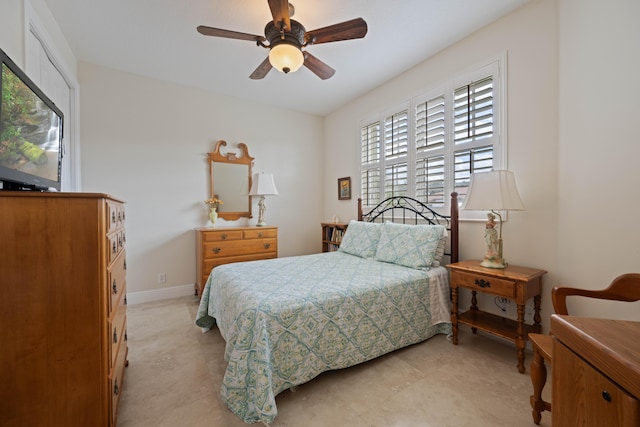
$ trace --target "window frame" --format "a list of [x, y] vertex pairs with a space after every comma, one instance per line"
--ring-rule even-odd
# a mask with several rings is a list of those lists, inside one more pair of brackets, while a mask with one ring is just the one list
[[[416, 172], [418, 168], [416, 163], [418, 159], [434, 157], [432, 153], [420, 155], [416, 150], [416, 106], [444, 94], [445, 110], [445, 143], [441, 150], [444, 156], [444, 198], [442, 206], [431, 206], [437, 211], [444, 214], [450, 212], [450, 195], [454, 187], [454, 153], [460, 151], [461, 147], [454, 144], [453, 98], [456, 88], [478, 81], [491, 75], [493, 87], [493, 133], [491, 137], [493, 150], [492, 170], [505, 169], [507, 165], [506, 122], [507, 53], [503, 52], [478, 65], [471, 67], [448, 80], [421, 91], [407, 100], [394, 102], [392, 107], [386, 106], [380, 114], [372, 114], [358, 122], [358, 184], [361, 192], [363, 172], [369, 168], [365, 168], [362, 162], [362, 129], [376, 122], [380, 123], [380, 154], [378, 164], [380, 175], [380, 201], [384, 199], [385, 179], [385, 166], [396, 164], [401, 160], [385, 161], [384, 123], [387, 118], [406, 109], [408, 113], [408, 154], [402, 157], [408, 164], [407, 187], [408, 196], [416, 198], [417, 184]], [[459, 210], [460, 220], [486, 220], [486, 212]], [[363, 197], [363, 207], [372, 207], [376, 205], [367, 205]]]

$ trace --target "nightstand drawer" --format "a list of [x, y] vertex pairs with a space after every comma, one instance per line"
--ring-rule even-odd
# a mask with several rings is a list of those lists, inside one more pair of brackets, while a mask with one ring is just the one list
[[514, 298], [516, 295], [516, 289], [515, 282], [513, 281], [490, 277], [483, 275], [470, 274], [461, 272], [455, 272], [452, 278], [454, 282], [452, 286], [462, 286], [468, 288], [509, 298]]

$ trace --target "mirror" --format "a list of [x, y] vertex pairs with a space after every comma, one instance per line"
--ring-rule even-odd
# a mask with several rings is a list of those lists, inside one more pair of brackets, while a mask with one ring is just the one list
[[251, 186], [252, 167], [254, 158], [249, 155], [247, 146], [243, 143], [238, 143], [239, 155], [235, 152], [221, 153], [220, 149], [228, 144], [220, 139], [216, 144], [214, 152], [208, 154], [210, 173], [210, 198], [216, 197], [223, 202], [218, 208], [218, 217], [228, 220], [236, 220], [242, 217], [252, 218], [250, 198], [248, 194]]

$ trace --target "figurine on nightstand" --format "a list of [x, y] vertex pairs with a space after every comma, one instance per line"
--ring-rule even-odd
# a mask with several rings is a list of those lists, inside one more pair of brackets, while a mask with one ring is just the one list
[[496, 216], [492, 213], [487, 213], [488, 221], [486, 222], [485, 239], [487, 246], [487, 252], [481, 264], [482, 266], [492, 268], [504, 268], [505, 266], [501, 254], [500, 242], [499, 240], [498, 233], [495, 227], [496, 225], [495, 220]]

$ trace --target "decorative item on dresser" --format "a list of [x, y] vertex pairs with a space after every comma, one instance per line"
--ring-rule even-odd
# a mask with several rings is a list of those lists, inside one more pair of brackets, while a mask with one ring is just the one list
[[342, 239], [349, 225], [345, 223], [321, 223], [322, 233], [322, 252], [327, 252], [334, 251], [338, 250]]
[[637, 338], [640, 334], [640, 322], [579, 317], [565, 316], [554, 314], [551, 318], [551, 332], [553, 336], [553, 350], [554, 356], [552, 398], [553, 412], [552, 423], [554, 427], [576, 426], [587, 427], [614, 426], [619, 427], [640, 427], [640, 344]]
[[251, 188], [249, 192], [249, 196], [259, 196], [260, 198], [258, 203], [259, 211], [259, 218], [256, 226], [262, 227], [267, 225], [264, 216], [266, 211], [265, 196], [269, 196], [278, 195], [273, 176], [271, 173], [255, 173], [253, 177]]
[[[487, 268], [481, 266], [478, 260], [469, 260], [447, 265], [451, 272], [450, 284], [452, 293], [452, 305], [451, 316], [453, 327], [453, 336], [452, 341], [454, 345], [458, 343], [458, 323], [470, 325], [474, 334], [479, 330], [487, 332], [514, 342], [517, 348], [518, 369], [520, 373], [525, 373], [524, 360], [524, 352], [529, 332], [540, 332], [541, 328], [540, 310], [541, 306], [541, 278], [547, 271], [511, 265], [503, 269]], [[485, 293], [515, 300], [517, 305], [517, 321], [513, 320], [479, 310], [477, 304], [477, 292]], [[459, 314], [458, 310], [459, 288], [466, 288], [471, 290], [472, 296], [470, 310]], [[533, 325], [525, 324], [524, 318], [526, 301], [533, 297], [534, 301]]]
[[195, 291], [196, 295], [202, 296], [202, 290], [212, 269], [219, 265], [237, 262], [277, 258], [278, 236], [278, 231], [277, 227], [264, 226], [266, 227], [224, 228], [196, 228], [196, 258], [197, 266]]
[[127, 358], [125, 219], [124, 203], [105, 194], [73, 193], [0, 192], [0, 238], [3, 248], [0, 258], [0, 340], [2, 347], [0, 354], [0, 426], [116, 426], [118, 405]]

